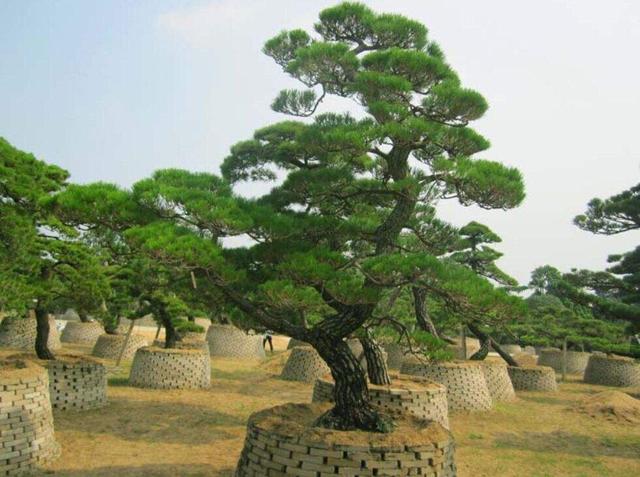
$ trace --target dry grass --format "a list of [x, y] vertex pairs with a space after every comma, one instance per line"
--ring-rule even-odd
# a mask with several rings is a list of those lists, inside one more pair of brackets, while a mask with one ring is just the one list
[[457, 441], [457, 458], [460, 476], [510, 476], [551, 477], [563, 476], [598, 477], [627, 477], [640, 475], [640, 427], [593, 418], [577, 410], [585, 397], [607, 389], [601, 386], [587, 385], [574, 378], [565, 383], [561, 383], [559, 391], [554, 393], [518, 392], [519, 399], [513, 403], [499, 404], [492, 412], [453, 416], [452, 429]]
[[[205, 391], [168, 391], [135, 389], [125, 385], [130, 363], [124, 363], [118, 374], [110, 380], [109, 405], [103, 409], [81, 413], [61, 413], [55, 415], [56, 435], [63, 448], [62, 457], [50, 467], [49, 474], [72, 477], [149, 476], [232, 476], [243, 443], [246, 418], [255, 411], [286, 402], [309, 402], [312, 387], [308, 384], [277, 380], [275, 375], [283, 364], [282, 355], [277, 354], [269, 364], [214, 358], [212, 389]], [[587, 396], [608, 388], [583, 384], [575, 380], [561, 385], [558, 393], [520, 393], [517, 402], [498, 405], [493, 412], [455, 415], [451, 418], [452, 429], [457, 441], [457, 459], [460, 477], [502, 477], [615, 476], [626, 477], [640, 475], [640, 428], [592, 418], [575, 410], [576, 406]]]

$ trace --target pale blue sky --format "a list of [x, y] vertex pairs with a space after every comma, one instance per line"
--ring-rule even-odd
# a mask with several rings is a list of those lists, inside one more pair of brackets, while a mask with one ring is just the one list
[[[310, 26], [321, 9], [336, 2], [287, 0], [89, 0], [4, 0], [0, 4], [0, 136], [46, 160], [67, 168], [76, 182], [103, 180], [128, 185], [163, 166], [216, 172], [232, 143], [250, 136], [254, 129], [283, 118], [268, 110], [276, 91], [292, 83], [260, 51], [262, 42], [285, 27]], [[476, 127], [491, 140], [493, 147], [482, 156], [519, 167], [526, 178], [528, 198], [523, 206], [510, 212], [487, 212], [444, 204], [441, 214], [458, 225], [472, 219], [484, 221], [504, 237], [502, 267], [524, 281], [535, 266], [550, 263], [564, 270], [574, 267], [602, 268], [608, 254], [636, 247], [640, 233], [601, 238], [578, 230], [570, 222], [592, 196], [608, 196], [638, 182], [640, 167], [637, 112], [640, 108], [640, 66], [637, 59], [640, 42], [640, 2], [629, 0], [382, 0], [365, 2], [377, 10], [401, 12], [424, 22], [466, 85], [485, 94], [492, 108]]]

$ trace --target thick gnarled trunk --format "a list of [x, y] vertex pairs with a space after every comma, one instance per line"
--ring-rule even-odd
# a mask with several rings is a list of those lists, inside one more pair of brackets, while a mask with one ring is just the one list
[[316, 425], [322, 427], [340, 430], [362, 430], [374, 432], [386, 432], [391, 426], [371, 405], [364, 371], [349, 348], [346, 342], [341, 339], [318, 338], [311, 343], [330, 368], [332, 376], [335, 382], [334, 395], [335, 406], [317, 420]]
[[36, 326], [36, 330], [35, 351], [38, 358], [45, 360], [52, 360], [56, 358], [48, 346], [48, 342], [50, 331], [49, 317], [47, 311], [38, 306], [35, 310]]
[[367, 372], [370, 383], [377, 385], [390, 385], [391, 382], [381, 346], [371, 337], [367, 336], [359, 339], [360, 343], [362, 344], [364, 355], [367, 365]]

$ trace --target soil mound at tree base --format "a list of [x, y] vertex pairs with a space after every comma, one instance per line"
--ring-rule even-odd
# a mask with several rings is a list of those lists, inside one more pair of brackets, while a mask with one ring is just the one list
[[576, 408], [577, 411], [598, 419], [603, 419], [619, 423], [640, 424], [640, 400], [634, 398], [625, 393], [618, 391], [605, 391], [590, 396], [582, 401]]
[[390, 433], [375, 433], [360, 431], [337, 431], [312, 426], [318, 417], [332, 407], [326, 404], [295, 404], [291, 403], [257, 412], [249, 418], [245, 443], [236, 472], [237, 477], [264, 477], [274, 475], [287, 476], [316, 475], [383, 475], [388, 476], [425, 475], [436, 475], [444, 477], [452, 477], [456, 475], [454, 459], [454, 443], [451, 434], [438, 423], [406, 416], [395, 419], [396, 428]]
[[538, 355], [532, 355], [528, 353], [521, 352], [515, 353], [511, 355], [518, 364], [522, 366], [536, 366], [538, 363], [538, 359], [539, 359]]

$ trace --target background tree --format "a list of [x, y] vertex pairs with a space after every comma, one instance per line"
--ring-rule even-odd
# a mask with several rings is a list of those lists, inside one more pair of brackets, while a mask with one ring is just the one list
[[526, 299], [528, 306], [528, 313], [523, 315], [509, 326], [509, 330], [495, 330], [496, 335], [503, 339], [511, 339], [515, 336], [522, 345], [561, 347], [566, 339], [569, 348], [579, 350], [615, 352], [629, 355], [629, 347], [625, 338], [627, 323], [601, 311], [600, 306], [594, 306], [592, 297], [576, 288], [571, 282], [574, 273], [563, 274], [552, 266], [546, 265], [532, 271], [530, 286], [534, 293]]
[[586, 212], [575, 217], [574, 222], [579, 228], [593, 233], [607, 235], [613, 235], [633, 230], [640, 229], [640, 183], [623, 192], [606, 199], [595, 198], [590, 201]]
[[499, 268], [495, 262], [504, 255], [486, 244], [500, 243], [503, 240], [487, 226], [474, 221], [472, 221], [459, 230], [460, 239], [457, 245], [456, 250], [451, 257], [456, 261], [471, 268], [476, 273], [500, 285], [508, 287], [513, 287], [517, 286], [517, 281]]
[[589, 308], [564, 302], [553, 295], [539, 295], [535, 294], [527, 298], [529, 314], [516, 322], [510, 327], [511, 331], [516, 334], [522, 344], [534, 346], [549, 346], [561, 348], [565, 340], [569, 349], [584, 351], [601, 351], [610, 352], [623, 350], [625, 323], [599, 319], [595, 317]]
[[121, 315], [136, 320], [151, 313], [157, 322], [165, 328], [165, 348], [173, 348], [181, 339], [181, 333], [188, 331], [202, 331], [202, 327], [188, 322], [185, 318], [206, 305], [207, 293], [194, 294], [193, 289], [194, 284], [190, 271], [156, 259], [140, 250], [128, 232], [135, 227], [141, 227], [158, 219], [156, 215], [139, 202], [134, 194], [111, 184], [97, 183], [86, 185], [73, 185], [49, 199], [49, 205], [63, 222], [78, 231], [86, 242], [91, 243], [109, 265], [113, 293], [108, 306], [111, 319], [107, 325], [108, 331], [113, 332]]
[[[566, 277], [570, 283], [582, 293], [579, 298], [585, 301], [590, 298], [592, 306], [596, 307], [598, 312], [613, 319], [622, 319], [631, 322], [630, 332], [640, 332], [640, 246], [627, 253], [610, 255], [608, 261], [613, 264], [604, 272], [574, 271]], [[575, 217], [574, 223], [582, 229], [596, 234], [613, 235], [640, 229], [640, 183], [618, 194], [606, 199], [595, 198], [590, 201], [586, 212]]]
[[[459, 230], [460, 239], [452, 256], [454, 260], [468, 267], [477, 274], [508, 290], [513, 289], [518, 285], [517, 281], [499, 268], [495, 262], [503, 255], [487, 244], [501, 243], [502, 239], [488, 227], [473, 220]], [[502, 350], [501, 346], [492, 338], [489, 330], [483, 329], [483, 323], [487, 320], [469, 321], [465, 324], [482, 343], [481, 349], [470, 358], [476, 360], [485, 359], [491, 347], [511, 366], [518, 366], [517, 361], [508, 353]], [[508, 321], [513, 321], [514, 317], [510, 316], [505, 318], [501, 323], [495, 320], [490, 323], [494, 329]], [[524, 307], [514, 308], [512, 313], [521, 314]]]

